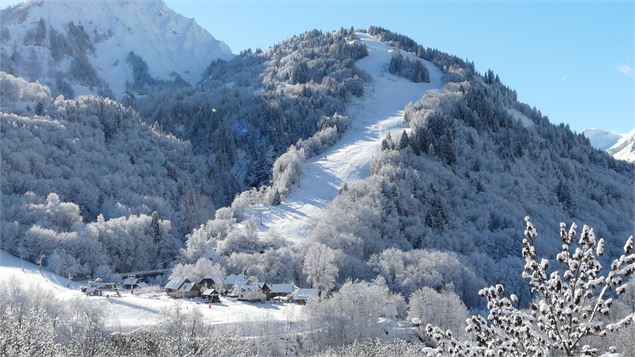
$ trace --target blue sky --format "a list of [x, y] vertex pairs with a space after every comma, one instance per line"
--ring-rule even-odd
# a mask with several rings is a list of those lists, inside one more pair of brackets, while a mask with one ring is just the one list
[[[397, 1], [325, 0], [321, 1], [209, 0], [164, 0], [169, 7], [189, 18], [193, 18], [217, 38], [227, 43], [235, 53], [247, 48], [266, 48], [291, 36], [312, 29], [332, 30], [342, 27], [366, 28], [370, 25], [378, 25], [409, 36], [425, 46], [434, 47], [473, 61], [480, 72], [492, 68], [506, 84], [517, 91], [520, 100], [538, 108], [555, 123], [565, 122], [578, 131], [594, 127], [623, 133], [635, 127], [634, 78], [634, 1], [533, 1], [529, 2], [479, 1]], [[1, 7], [19, 2], [15, 0], [3, 0]]]
[[555, 123], [566, 122], [576, 130], [594, 127], [623, 132], [635, 128], [633, 63], [634, 59], [633, 2], [570, 2], [483, 2], [447, 1], [443, 2], [413, 1], [241, 1], [165, 0], [168, 6], [187, 17], [192, 17], [217, 38], [224, 41], [236, 52], [247, 48], [268, 47], [295, 34], [314, 29], [331, 30], [341, 27], [367, 28], [372, 23], [409, 36], [425, 46], [433, 47], [474, 61], [478, 70], [482, 72], [490, 68], [500, 75], [503, 81], [518, 92], [520, 100], [538, 108]]

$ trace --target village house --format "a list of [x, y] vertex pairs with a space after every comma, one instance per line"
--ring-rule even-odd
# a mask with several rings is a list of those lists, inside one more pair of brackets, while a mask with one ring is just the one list
[[223, 282], [223, 288], [225, 293], [229, 295], [238, 296], [235, 294], [238, 290], [238, 287], [248, 283], [248, 278], [243, 274], [229, 274]]
[[181, 297], [188, 298], [196, 297], [200, 295], [201, 294], [201, 290], [198, 285], [197, 283], [187, 282], [183, 284], [182, 284], [179, 290]]
[[201, 295], [208, 303], [220, 303], [220, 294], [217, 290], [212, 288], [207, 288], [209, 289], [204, 290]]
[[186, 283], [190, 283], [191, 282], [187, 279], [176, 277], [172, 279], [165, 285], [164, 289], [169, 296], [170, 296], [174, 298], [179, 298], [183, 296], [179, 290], [182, 286], [182, 285]]
[[271, 284], [270, 294], [271, 298], [282, 297], [286, 297], [290, 295], [295, 291], [295, 286], [291, 283], [286, 283], [282, 284]]
[[267, 296], [258, 283], [250, 284], [236, 285], [235, 290], [235, 294], [239, 301], [260, 301], [263, 303], [267, 300]]
[[270, 285], [265, 282], [257, 282], [256, 284], [265, 295], [266, 296], [266, 300], [270, 300], [272, 298], [271, 293], [271, 289]]
[[292, 298], [294, 303], [304, 305], [311, 299], [318, 299], [319, 295], [318, 296], [318, 291], [317, 289], [309, 288], [300, 288], [294, 293]]
[[217, 284], [213, 277], [209, 276], [206, 276], [198, 282], [198, 284], [202, 291], [203, 290], [208, 289], [212, 289], [216, 287], [218, 285]]

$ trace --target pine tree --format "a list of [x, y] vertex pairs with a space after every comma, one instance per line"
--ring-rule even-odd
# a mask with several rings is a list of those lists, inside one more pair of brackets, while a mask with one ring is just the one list
[[281, 203], [281, 199], [280, 194], [278, 190], [275, 190], [272, 200], [272, 203], [270, 203], [274, 206], [280, 205]]
[[410, 142], [408, 134], [405, 129], [404, 129], [402, 133], [398, 144], [396, 147], [397, 150], [403, 150], [410, 146]]

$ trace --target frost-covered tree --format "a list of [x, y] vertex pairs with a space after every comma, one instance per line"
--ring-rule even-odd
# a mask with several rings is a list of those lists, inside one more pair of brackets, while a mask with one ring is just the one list
[[307, 281], [312, 284], [312, 286], [318, 290], [318, 295], [321, 298], [335, 286], [337, 276], [339, 272], [337, 267], [335, 264], [335, 251], [332, 249], [320, 243], [313, 243], [307, 248], [303, 266], [303, 271], [307, 277]]
[[218, 284], [217, 289], [221, 289], [226, 274], [222, 266], [206, 258], [201, 258], [194, 264], [186, 264], [178, 263], [173, 269], [171, 273], [171, 278], [177, 277], [189, 279], [192, 282], [197, 282], [206, 277], [212, 277], [214, 281]]
[[478, 314], [467, 320], [466, 332], [474, 334], [474, 341], [460, 341], [451, 332], [432, 325], [426, 327], [428, 334], [438, 342], [437, 353], [469, 356], [480, 355], [524, 355], [547, 356], [558, 354], [569, 356], [597, 356], [601, 351], [587, 343], [591, 336], [603, 336], [610, 332], [626, 328], [635, 321], [635, 312], [630, 312], [613, 322], [608, 322], [602, 318], [609, 314], [613, 305], [613, 298], [627, 291], [629, 284], [627, 280], [635, 271], [635, 255], [633, 251], [633, 235], [627, 239], [622, 254], [611, 263], [608, 271], [604, 271], [599, 259], [604, 253], [605, 239], [596, 240], [594, 230], [584, 225], [579, 238], [576, 225], [572, 224], [568, 232], [563, 222], [560, 228], [562, 249], [556, 257], [559, 267], [550, 269], [548, 259], [538, 259], [535, 243], [537, 236], [536, 229], [527, 216], [522, 253], [525, 260], [525, 268], [522, 274], [531, 287], [535, 298], [529, 311], [520, 310], [517, 306], [518, 298], [513, 294], [508, 298], [503, 296], [504, 288], [500, 284], [481, 290], [480, 294], [487, 299], [489, 313], [486, 319]]
[[386, 286], [379, 283], [360, 282], [356, 283], [347, 282], [340, 289], [327, 299], [310, 301], [306, 307], [306, 313], [309, 325], [316, 333], [309, 337], [311, 344], [322, 346], [339, 346], [349, 344], [355, 341], [362, 341], [369, 338], [382, 338], [387, 336], [387, 329], [378, 321], [384, 313], [386, 304], [392, 303], [396, 306], [404, 305], [403, 298], [398, 295], [392, 294]]
[[461, 300], [460, 297], [450, 290], [445, 290], [438, 292], [428, 287], [423, 287], [410, 295], [409, 302], [408, 316], [412, 319], [417, 318], [425, 324], [431, 324], [439, 327], [444, 330], [449, 330], [453, 332], [455, 336], [462, 336], [463, 334], [465, 320], [468, 316], [467, 309]]

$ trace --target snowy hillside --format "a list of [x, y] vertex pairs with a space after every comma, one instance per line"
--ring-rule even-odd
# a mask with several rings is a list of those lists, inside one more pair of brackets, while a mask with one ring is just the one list
[[635, 163], [635, 129], [625, 135], [610, 148], [608, 149], [608, 153], [618, 160], [622, 160]]
[[601, 129], [594, 128], [584, 130], [583, 133], [590, 141], [593, 146], [601, 150], [607, 150], [617, 143], [624, 134], [612, 132]]
[[[442, 72], [430, 62], [422, 60], [430, 74], [430, 83], [416, 83], [392, 74], [387, 70], [394, 48], [365, 33], [357, 33], [358, 38], [365, 44], [369, 55], [357, 61], [355, 65], [373, 77], [371, 83], [366, 85], [364, 97], [351, 106], [347, 113], [352, 119], [351, 127], [338, 142], [325, 153], [307, 161], [302, 169], [302, 175], [296, 188], [292, 189], [286, 201], [279, 205], [252, 212], [262, 223], [259, 228], [262, 232], [273, 230], [289, 240], [297, 241], [307, 236], [312, 222], [320, 217], [321, 212], [338, 194], [344, 183], [365, 178], [370, 174], [370, 162], [381, 150], [381, 141], [390, 133], [392, 137], [398, 137], [406, 126], [403, 118], [405, 105], [422, 97], [427, 91], [440, 89], [442, 85]], [[414, 54], [402, 51], [406, 58], [416, 58]]]
[[[125, 92], [127, 84], [132, 87], [137, 82], [150, 82], [154, 80], [184, 80], [190, 83], [196, 83], [207, 66], [216, 58], [228, 59], [232, 56], [228, 46], [217, 40], [192, 19], [187, 19], [171, 10], [160, 0], [136, 1], [112, 1], [32, 0], [1, 11], [0, 48], [2, 56], [2, 70], [33, 81], [37, 80], [50, 86], [54, 93], [73, 94], [78, 95], [90, 93], [114, 95], [118, 99]], [[129, 56], [132, 51], [137, 56]]]

